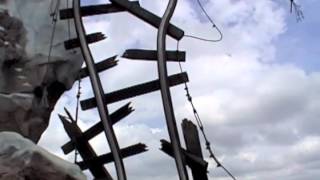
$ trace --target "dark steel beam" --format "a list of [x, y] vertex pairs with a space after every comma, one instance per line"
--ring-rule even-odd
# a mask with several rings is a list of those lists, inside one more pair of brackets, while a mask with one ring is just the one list
[[[102, 132], [103, 132], [104, 128], [102, 123], [100, 120], [99, 122], [81, 134], [81, 136], [74, 139], [73, 139], [65, 144], [61, 147], [64, 153], [64, 154], [68, 154], [75, 149], [75, 143], [78, 141], [88, 141], [96, 136]], [[124, 118], [133, 112], [133, 110], [130, 106], [130, 103], [128, 103], [116, 111], [111, 114], [110, 117], [113, 125], [117, 123]]]
[[[82, 17], [89, 16], [105, 14], [122, 12], [126, 11], [126, 9], [120, 6], [113, 4], [103, 4], [101, 5], [96, 5], [82, 6], [81, 9], [81, 13]], [[60, 10], [60, 19], [62, 20], [66, 19], [70, 19], [74, 17], [73, 14], [73, 9], [69, 8], [70, 9], [64, 9]], [[139, 5], [139, 2], [137, 1], [131, 1], [130, 3]]]
[[[159, 80], [156, 80], [130, 87], [113, 92], [104, 95], [104, 100], [105, 100], [107, 104], [109, 104], [123, 100], [137, 96], [156, 91], [160, 89], [160, 82]], [[183, 72], [185, 73], [181, 73], [174, 75], [168, 77], [169, 85], [173, 86], [187, 82], [188, 82], [188, 78], [187, 73]], [[92, 98], [85, 100], [81, 101], [81, 107], [83, 110], [87, 110], [93, 108], [97, 106], [96, 100], [93, 98]]]
[[120, 153], [120, 149], [113, 129], [109, 115], [108, 109], [105, 105], [105, 101], [103, 97], [104, 92], [102, 86], [100, 79], [95, 69], [94, 62], [91, 52], [89, 48], [85, 34], [85, 29], [82, 21], [80, 9], [80, 0], [73, 0], [73, 5], [74, 21], [75, 27], [81, 47], [81, 51], [85, 62], [88, 69], [90, 79], [94, 94], [97, 104], [99, 114], [104, 127], [104, 131], [114, 158], [116, 173], [117, 171], [118, 180], [127, 180], [126, 175], [122, 158]]
[[[113, 162], [114, 161], [113, 157], [111, 153], [109, 153], [107, 154], [101, 155], [101, 156], [90, 159], [80, 162], [76, 163], [78, 164], [81, 170], [85, 170], [89, 168], [92, 164], [98, 165], [102, 165]], [[148, 147], [144, 144], [140, 143], [135, 145], [127, 147], [128, 148], [121, 149], [121, 154], [123, 158], [131, 157], [132, 156], [148, 151], [146, 148]]]
[[[65, 130], [68, 135], [71, 139], [75, 139], [77, 137], [81, 136], [82, 132], [80, 128], [77, 125], [73, 119], [70, 123], [64, 116], [60, 115], [58, 116], [61, 120]], [[77, 141], [76, 146], [79, 153], [83, 160], [84, 159], [91, 159], [98, 156], [97, 155], [91, 146], [88, 141], [83, 141], [79, 140], [81, 141]], [[95, 178], [100, 179], [98, 178], [112, 180], [112, 177], [104, 167], [103, 165], [99, 164], [89, 164], [91, 165], [87, 167]]]
[[181, 149], [181, 145], [177, 128], [176, 121], [174, 113], [169, 85], [167, 68], [166, 43], [166, 33], [168, 30], [169, 24], [175, 10], [177, 4], [177, 0], [169, 0], [169, 2], [161, 21], [158, 32], [157, 40], [158, 60], [158, 74], [160, 82], [162, 101], [168, 130], [170, 139], [173, 149], [173, 153], [176, 164], [176, 166], [180, 180], [188, 180], [188, 174], [186, 168], [185, 158], [182, 153]]
[[[158, 59], [156, 50], [151, 50], [133, 49], [128, 49], [130, 50], [126, 50], [122, 57], [129, 59], [136, 60], [148, 60], [157, 61]], [[166, 51], [167, 61], [180, 62], [185, 62], [186, 54], [184, 51]]]
[[[110, 0], [112, 3], [120, 6], [124, 8], [129, 12], [135, 16], [151, 25], [156, 28], [160, 28], [161, 18], [154, 14], [143, 8], [139, 5], [130, 3], [130, 1], [126, 0]], [[170, 24], [167, 31], [168, 35], [177, 40], [178, 40], [182, 39], [184, 35], [184, 31], [175, 26], [171, 24]]]
[[[107, 59], [95, 64], [95, 68], [98, 73], [109, 69], [116, 66], [118, 62], [116, 59], [117, 56], [112, 56], [114, 57], [111, 57]], [[85, 67], [86, 68], [82, 68], [79, 73], [79, 76], [81, 79], [86, 77], [89, 76], [89, 72], [87, 68]]]
[[[196, 167], [201, 168], [206, 170], [208, 166], [208, 163], [206, 161], [199, 157], [194, 155], [195, 154], [190, 153], [187, 151], [183, 149], [181, 149], [183, 155], [186, 161], [186, 164], [190, 167]], [[165, 140], [161, 140], [161, 150], [170, 156], [174, 158], [173, 149], [172, 144]]]
[[[85, 38], [86, 38], [87, 43], [91, 44], [92, 43], [93, 43], [106, 39], [106, 37], [103, 33], [99, 32], [97, 33], [93, 33], [88, 35], [87, 34]], [[80, 47], [80, 42], [78, 38], [74, 38], [76, 39], [71, 39], [64, 42], [65, 49], [68, 50]]]

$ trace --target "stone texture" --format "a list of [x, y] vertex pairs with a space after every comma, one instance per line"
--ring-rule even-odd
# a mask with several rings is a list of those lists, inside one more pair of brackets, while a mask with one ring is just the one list
[[0, 132], [0, 179], [3, 180], [85, 180], [86, 178], [78, 166], [63, 160], [47, 152], [43, 149], [39, 147], [29, 140], [24, 138], [20, 135], [16, 133], [10, 132]]
[[0, 1], [0, 131], [14, 131], [35, 142], [38, 142], [42, 134], [48, 126], [51, 113], [57, 101], [64, 92], [71, 88], [77, 77], [83, 61], [79, 51], [65, 51], [63, 45], [63, 41], [68, 39], [67, 26], [66, 22], [58, 22], [52, 50], [52, 56], [48, 58], [51, 34], [53, 26], [49, 14], [50, 0], [12, 0], [8, 1]]

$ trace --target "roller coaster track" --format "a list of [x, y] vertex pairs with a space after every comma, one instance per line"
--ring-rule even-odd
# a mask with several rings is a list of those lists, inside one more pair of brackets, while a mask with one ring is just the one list
[[94, 61], [90, 50], [87, 42], [85, 30], [82, 20], [80, 9], [80, 0], [73, 0], [73, 7], [74, 21], [76, 30], [80, 44], [81, 49], [89, 74], [90, 79], [95, 97], [97, 104], [98, 110], [104, 129], [105, 134], [109, 144], [114, 160], [118, 178], [118, 180], [127, 180], [123, 162], [121, 155], [120, 150], [111, 122], [106, 103], [103, 97], [104, 93], [100, 79], [95, 69]]
[[181, 146], [178, 133], [174, 112], [172, 102], [171, 95], [169, 87], [166, 60], [166, 32], [167, 32], [170, 20], [174, 12], [178, 0], [169, 0], [168, 6], [164, 14], [159, 27], [157, 41], [158, 63], [158, 71], [160, 82], [162, 99], [164, 108], [167, 125], [171, 142], [172, 142], [174, 155], [177, 167], [180, 180], [187, 180], [188, 178], [184, 159], [181, 150]]
[[[166, 37], [168, 35], [179, 41], [184, 35], [184, 31], [169, 23], [174, 11], [178, 0], [170, 0], [162, 18], [159, 17], [141, 7], [138, 2], [123, 0], [111, 0], [111, 4], [87, 6], [81, 7], [81, 0], [73, 0], [73, 7], [69, 9], [64, 9], [60, 11], [60, 19], [74, 19], [75, 28], [77, 33], [77, 38], [66, 41], [65, 46], [66, 50], [80, 47], [86, 66], [87, 67], [80, 71], [79, 77], [84, 78], [89, 76], [94, 95], [93, 98], [81, 101], [82, 110], [86, 110], [97, 107], [101, 121], [84, 132], [78, 127], [70, 113], [66, 110], [68, 116], [59, 115], [71, 140], [62, 147], [63, 151], [67, 154], [76, 148], [82, 157], [83, 161], [78, 163], [81, 169], [89, 169], [96, 179], [112, 179], [109, 173], [104, 169], [103, 164], [113, 161], [115, 164], [118, 180], [127, 180], [123, 158], [146, 151], [146, 146], [140, 143], [124, 149], [120, 149], [118, 142], [113, 129], [113, 125], [128, 115], [133, 111], [129, 103], [113, 113], [109, 115], [107, 105], [119, 101], [136, 96], [160, 90], [161, 94], [166, 121], [171, 142], [163, 141], [164, 151], [175, 159], [178, 173], [180, 180], [188, 180], [188, 176], [186, 166], [190, 164], [199, 164], [206, 168], [206, 162], [199, 158], [182, 149], [176, 124], [170, 91], [169, 87], [188, 82], [188, 78], [186, 73], [182, 73], [174, 75], [168, 76], [167, 69], [167, 62], [170, 61], [178, 62], [185, 61], [185, 52], [169, 51], [166, 50]], [[126, 11], [156, 28], [158, 28], [157, 50], [127, 50], [122, 56], [128, 59], [140, 59], [156, 61], [158, 65], [158, 70], [159, 80], [152, 81], [105, 94], [98, 73], [113, 67], [117, 65], [116, 56], [110, 58], [97, 64], [94, 63], [94, 60], [88, 44], [96, 42], [104, 39], [103, 33], [96, 33], [87, 35], [81, 17], [109, 13], [121, 12]], [[92, 138], [103, 131], [109, 143], [111, 153], [98, 157], [88, 142]], [[68, 120], [71, 120], [71, 124]]]

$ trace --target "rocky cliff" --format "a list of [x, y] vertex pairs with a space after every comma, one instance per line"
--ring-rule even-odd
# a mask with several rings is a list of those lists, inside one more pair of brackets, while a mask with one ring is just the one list
[[[55, 29], [54, 40], [51, 44], [51, 38], [53, 27], [50, 15], [51, 8], [55, 6], [56, 1], [44, 0], [12, 0], [8, 1], [0, 0], [0, 131], [13, 131], [18, 133], [34, 142], [38, 142], [42, 134], [46, 129], [48, 125], [51, 113], [59, 97], [67, 90], [71, 88], [77, 76], [82, 64], [82, 58], [79, 52], [75, 51], [69, 52], [64, 49], [63, 42], [69, 38], [67, 31], [67, 23], [58, 21]], [[52, 52], [49, 58], [49, 50], [52, 43]]]

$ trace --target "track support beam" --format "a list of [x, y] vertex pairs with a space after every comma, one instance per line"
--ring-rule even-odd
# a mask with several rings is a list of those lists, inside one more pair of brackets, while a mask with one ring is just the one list
[[[86, 34], [86, 39], [87, 43], [91, 44], [106, 39], [106, 36], [100, 32], [96, 33], [94, 33], [87, 35]], [[76, 39], [71, 39], [64, 42], [65, 49], [68, 50], [76, 48], [79, 48], [80, 46], [80, 42], [78, 38], [74, 38]]]
[[[82, 17], [89, 16], [114, 13], [122, 12], [126, 11], [126, 9], [120, 6], [112, 4], [104, 4], [102, 5], [95, 5], [85, 6], [81, 7], [81, 13]], [[73, 14], [73, 9], [69, 8], [70, 9], [64, 9], [60, 10], [60, 18], [61, 20], [70, 19], [74, 17]], [[139, 5], [139, 2], [137, 1], [131, 1], [130, 3], [134, 4]]]
[[[158, 59], [157, 55], [157, 51], [153, 50], [149, 50], [133, 49], [128, 49], [130, 50], [126, 50], [122, 57], [125, 58], [132, 60], [146, 60], [157, 61]], [[178, 62], [185, 62], [186, 54], [185, 52], [179, 51], [166, 51], [167, 61]]]
[[[156, 28], [160, 28], [161, 18], [147, 10], [136, 4], [132, 4], [130, 1], [126, 0], [110, 0], [112, 3], [120, 6], [124, 8], [133, 15], [144, 21], [152, 26]], [[174, 25], [170, 24], [169, 23], [168, 29], [167, 31], [168, 35], [177, 40], [178, 40], [182, 39], [184, 35], [184, 31]]]
[[[116, 59], [117, 56], [112, 56], [114, 57], [111, 57], [107, 59], [95, 64], [95, 68], [98, 73], [103, 71], [107, 70], [116, 66], [118, 62]], [[89, 76], [89, 72], [87, 68], [85, 67], [86, 68], [82, 68], [79, 73], [79, 78], [81, 78], [81, 79]]]
[[[70, 138], [72, 139], [81, 136], [82, 132], [73, 119], [72, 118], [72, 122], [69, 122], [65, 116], [59, 115], [59, 119], [60, 118], [65, 130]], [[91, 146], [88, 142], [89, 141], [83, 141], [79, 140], [81, 141], [77, 141], [76, 146], [79, 153], [83, 160], [84, 159], [91, 159], [97, 157], [97, 155]], [[91, 164], [88, 168], [92, 174], [96, 179], [103, 179], [112, 180], [112, 177], [104, 167], [103, 165], [93, 164]]]
[[[109, 153], [107, 154], [101, 155], [101, 156], [90, 159], [80, 162], [77, 163], [79, 166], [81, 170], [85, 170], [89, 168], [91, 164], [103, 165], [114, 161], [113, 157], [111, 153]], [[146, 146], [147, 145], [143, 144], [139, 143], [139, 144], [134, 145], [120, 150], [123, 158], [131, 157], [131, 156], [139, 154], [147, 151]]]
[[[80, 136], [68, 142], [61, 147], [65, 155], [69, 153], [75, 149], [75, 143], [78, 141], [88, 141], [96, 136], [102, 132], [103, 132], [104, 128], [102, 122], [100, 121], [87, 130]], [[124, 118], [133, 112], [133, 110], [130, 106], [130, 103], [127, 104], [116, 111], [110, 115], [111, 120], [113, 125], [117, 123]]]
[[[160, 90], [160, 82], [159, 80], [156, 80], [130, 87], [126, 88], [113, 92], [104, 95], [104, 100], [105, 100], [107, 104], [105, 105], [109, 104], [123, 100], [130, 98], [148, 93], [154, 92], [155, 91]], [[184, 72], [185, 73], [181, 73], [174, 75], [168, 77], [169, 86], [173, 86], [187, 82], [188, 82], [188, 77], [186, 73]], [[82, 110], [86, 110], [91, 109], [96, 107], [97, 105], [95, 98], [91, 98], [86, 100], [81, 101], [81, 106]]]

